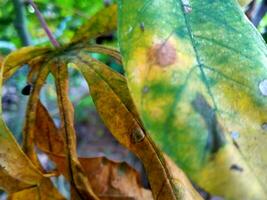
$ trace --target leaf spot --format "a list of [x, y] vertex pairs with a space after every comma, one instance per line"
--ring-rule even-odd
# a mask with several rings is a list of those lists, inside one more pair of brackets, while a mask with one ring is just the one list
[[144, 22], [141, 22], [140, 24], [140, 28], [143, 33], [145, 30], [145, 26]]
[[160, 66], [161, 67], [166, 67], [175, 63], [177, 55], [176, 54], [176, 48], [169, 42], [162, 42], [164, 43], [154, 45], [149, 51], [148, 57], [148, 61]]
[[234, 170], [237, 171], [242, 172], [245, 170], [243, 168], [236, 164], [232, 164], [230, 168], [230, 170]]
[[237, 140], [238, 139], [240, 135], [239, 132], [235, 131], [232, 131], [231, 134], [231, 136], [233, 140]]
[[131, 136], [132, 140], [132, 141], [135, 145], [135, 143], [140, 143], [145, 137], [145, 135], [142, 129], [138, 127], [139, 128], [134, 129]]
[[267, 96], [267, 79], [262, 80], [259, 84], [259, 87], [260, 91], [263, 96]]

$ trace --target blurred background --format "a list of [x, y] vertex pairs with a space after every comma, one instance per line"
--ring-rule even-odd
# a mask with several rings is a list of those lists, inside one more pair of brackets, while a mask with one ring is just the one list
[[[96, 111], [86, 83], [79, 73], [70, 67], [70, 96], [75, 108], [75, 117], [78, 143], [77, 150], [80, 156], [88, 157], [105, 156], [112, 160], [121, 161], [125, 161], [143, 174], [143, 183], [145, 187], [149, 187], [144, 174], [142, 166], [136, 157], [118, 143], [104, 126]], [[24, 46], [33, 45], [43, 46], [50, 45], [45, 33], [39, 23], [34, 13], [34, 9], [28, 4], [26, 0], [0, 0], [0, 60], [9, 53]], [[111, 0], [90, 0], [86, 1], [80, 0], [36, 0], [35, 2], [47, 22], [50, 29], [61, 44], [68, 43], [78, 27], [96, 13], [100, 9], [115, 2]], [[22, 130], [24, 121], [25, 109], [27, 105], [27, 96], [22, 95], [21, 91], [27, 83], [26, 77], [27, 73], [27, 66], [24, 66], [9, 80], [5, 82], [3, 89], [3, 111], [4, 117], [9, 127], [17, 139], [20, 144], [22, 140]], [[254, 0], [248, 6], [243, 9], [246, 14], [251, 21], [258, 29], [266, 41], [267, 37], [267, 0]], [[59, 125], [59, 115], [56, 102], [56, 96], [53, 77], [49, 77], [41, 93], [41, 100], [48, 109], [56, 124]], [[104, 44], [117, 48], [117, 37], [115, 32], [107, 36], [97, 38], [94, 42], [98, 44]], [[116, 64], [113, 60], [106, 56], [98, 54], [93, 54], [91, 55], [105, 63], [120, 73], [124, 73], [122, 67]], [[55, 181], [62, 193], [68, 196], [68, 183], [61, 177]], [[48, 167], [52, 165], [46, 155], [41, 152], [39, 154], [41, 162]], [[220, 199], [222, 198], [212, 197], [199, 189], [206, 199]], [[0, 191], [0, 200], [5, 199], [5, 194]]]

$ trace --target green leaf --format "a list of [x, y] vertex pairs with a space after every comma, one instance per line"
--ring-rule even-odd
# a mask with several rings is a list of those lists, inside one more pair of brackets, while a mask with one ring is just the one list
[[129, 87], [135, 103], [147, 130], [165, 152], [173, 158], [186, 173], [199, 185], [209, 192], [230, 199], [267, 199], [267, 175], [266, 171], [267, 163], [267, 137], [266, 128], [267, 116], [266, 112], [267, 106], [266, 96], [267, 80], [267, 51], [265, 43], [254, 27], [249, 23], [235, 0], [220, 1], [198, 0], [160, 0], [156, 1], [128, 0], [120, 0], [119, 5], [119, 39]]

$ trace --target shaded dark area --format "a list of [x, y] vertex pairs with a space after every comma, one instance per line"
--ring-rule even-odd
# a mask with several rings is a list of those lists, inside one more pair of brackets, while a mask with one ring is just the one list
[[197, 112], [201, 115], [207, 127], [208, 133], [209, 131], [208, 142], [206, 148], [212, 153], [216, 153], [226, 142], [225, 136], [224, 135], [223, 130], [217, 119], [216, 113], [213, 108], [209, 105], [204, 96], [200, 94], [197, 94], [196, 97], [192, 103], [192, 105], [196, 111]]

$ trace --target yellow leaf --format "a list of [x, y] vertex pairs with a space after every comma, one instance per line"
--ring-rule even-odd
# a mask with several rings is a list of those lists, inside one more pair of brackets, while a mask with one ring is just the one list
[[83, 43], [87, 43], [89, 39], [92, 39], [97, 37], [101, 35], [104, 35], [110, 33], [116, 29], [117, 25], [117, 6], [118, 5], [114, 4], [101, 10], [88, 21], [78, 29], [76, 33], [72, 39], [72, 43], [79, 43], [77, 42]]
[[[12, 134], [7, 127], [1, 116], [0, 117], [0, 167], [1, 175], [0, 184], [2, 188], [11, 194], [10, 199], [22, 199], [26, 195], [28, 199], [36, 199], [42, 196], [46, 196], [43, 198], [48, 200], [56, 199], [64, 199], [60, 193], [55, 189], [49, 178], [46, 178], [41, 172], [29, 159], [20, 148]], [[6, 58], [2, 64], [0, 76], [0, 89], [2, 89], [3, 73], [5, 70], [4, 66], [8, 66], [4, 63], [9, 60]], [[49, 195], [44, 195], [46, 192], [47, 194], [49, 190]], [[1, 112], [1, 106], [0, 108], [0, 114]], [[13, 185], [16, 188], [12, 188]], [[17, 189], [19, 191], [13, 191]], [[24, 186], [27, 185], [27, 187]]]
[[22, 190], [31, 186], [30, 184], [22, 183], [24, 182], [20, 181], [19, 180], [8, 175], [2, 167], [0, 167], [0, 187], [3, 189], [8, 193], [13, 193]]
[[51, 49], [48, 47], [40, 47], [28, 46], [30, 47], [25, 47], [21, 48], [18, 50], [11, 53], [5, 58], [4, 63], [5, 63], [3, 75], [4, 79], [5, 80], [12, 76], [18, 69], [20, 67], [24, 64], [26, 64], [32, 59], [40, 55], [43, 55], [49, 52], [50, 52]]
[[124, 77], [113, 71], [106, 66], [84, 54], [80, 54], [73, 61], [80, 70], [87, 81], [90, 88], [90, 92], [93, 98], [99, 113], [107, 126], [117, 140], [132, 151], [140, 158], [144, 165], [152, 188], [153, 195], [155, 199], [162, 199], [166, 200], [171, 199], [202, 199], [193, 188], [182, 184], [184, 182], [179, 179], [186, 179], [186, 176], [174, 177], [169, 170], [168, 165], [163, 157], [149, 136], [143, 128], [135, 107], [133, 103]]
[[122, 61], [121, 56], [118, 50], [110, 48], [111, 47], [107, 47], [102, 45], [88, 45], [82, 48], [82, 50], [84, 50], [95, 53], [99, 53], [108, 55], [114, 59], [118, 64], [122, 64]]
[[238, 0], [239, 4], [243, 7], [247, 5], [251, 2], [253, 1], [251, 0]]
[[60, 113], [61, 123], [61, 130], [63, 134], [65, 142], [66, 148], [66, 154], [68, 170], [71, 186], [71, 190], [72, 188], [71, 194], [74, 199], [99, 199], [94, 193], [91, 188], [90, 184], [87, 178], [84, 174], [84, 172], [79, 162], [76, 150], [76, 135], [74, 127], [73, 108], [72, 104], [68, 96], [68, 75], [67, 66], [62, 60], [55, 59], [53, 64], [52, 64], [50, 69], [53, 74], [55, 78], [58, 98], [58, 104]]
[[39, 199], [44, 200], [65, 200], [65, 199], [55, 188], [49, 179], [45, 178], [43, 179], [42, 179], [38, 186], [34, 186], [26, 188], [23, 190], [11, 194], [8, 199], [11, 200], [26, 200], [24, 199], [31, 200], [35, 200]]

